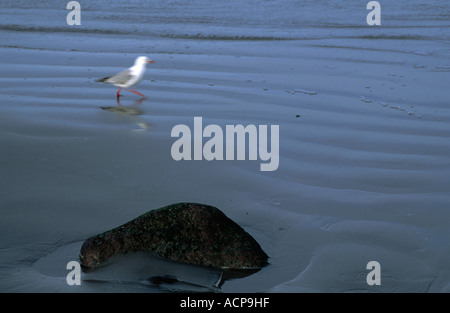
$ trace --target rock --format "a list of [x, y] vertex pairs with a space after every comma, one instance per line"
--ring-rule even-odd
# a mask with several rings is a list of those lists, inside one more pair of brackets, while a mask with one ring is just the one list
[[148, 212], [118, 227], [98, 235], [88, 238], [81, 247], [79, 258], [85, 270], [94, 269], [98, 267], [113, 256], [135, 251], [151, 251], [158, 256], [175, 261], [227, 270], [256, 270], [266, 265], [268, 257], [254, 238], [217, 208], [207, 205], [191, 203], [178, 203]]

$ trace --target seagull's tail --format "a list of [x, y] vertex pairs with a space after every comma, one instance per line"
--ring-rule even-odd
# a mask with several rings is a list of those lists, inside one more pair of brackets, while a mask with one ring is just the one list
[[105, 82], [111, 77], [104, 77], [106, 78], [97, 79], [96, 82]]

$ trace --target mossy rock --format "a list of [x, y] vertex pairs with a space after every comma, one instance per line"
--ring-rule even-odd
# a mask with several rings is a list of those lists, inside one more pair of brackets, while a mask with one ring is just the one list
[[266, 265], [268, 257], [254, 238], [217, 208], [207, 205], [192, 203], [178, 203], [148, 212], [118, 227], [87, 239], [82, 245], [79, 257], [84, 269], [94, 269], [100, 266], [112, 256], [123, 254], [135, 251], [150, 251], [158, 256], [175, 261], [227, 270], [256, 270]]

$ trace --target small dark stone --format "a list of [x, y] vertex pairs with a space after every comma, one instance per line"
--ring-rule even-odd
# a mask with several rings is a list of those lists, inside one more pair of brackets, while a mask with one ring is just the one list
[[165, 283], [166, 284], [173, 284], [179, 281], [178, 280], [176, 277], [168, 275], [163, 275], [159, 276], [153, 276], [147, 279], [149, 281], [153, 284], [158, 285]]
[[175, 261], [221, 269], [237, 270], [258, 269], [266, 265], [268, 257], [254, 238], [217, 208], [207, 205], [191, 203], [180, 203], [167, 206], [156, 210], [152, 210], [114, 229], [89, 238], [84, 242], [81, 248], [79, 258], [84, 269], [94, 269], [98, 267], [112, 256], [123, 254], [134, 251], [151, 251], [161, 257]]

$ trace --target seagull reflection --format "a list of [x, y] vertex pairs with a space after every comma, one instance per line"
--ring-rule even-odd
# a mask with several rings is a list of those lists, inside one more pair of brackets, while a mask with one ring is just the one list
[[[118, 97], [116, 101], [117, 101], [117, 105], [115, 106], [108, 106], [100, 107], [101, 109], [125, 115], [129, 115], [134, 116], [141, 115], [145, 112], [139, 107], [146, 98], [141, 98], [135, 101], [132, 105], [126, 106], [122, 105], [120, 102], [120, 98]], [[133, 120], [140, 128], [136, 130], [143, 130], [148, 129], [150, 125], [146, 122], [139, 118], [135, 117]]]
[[110, 106], [100, 107], [101, 109], [119, 113], [129, 115], [140, 115], [144, 113], [144, 112], [139, 106], [144, 100], [144, 98], [139, 99], [134, 102], [132, 106], [125, 106], [121, 105], [120, 100], [120, 98], [117, 98], [117, 105], [115, 106]]

